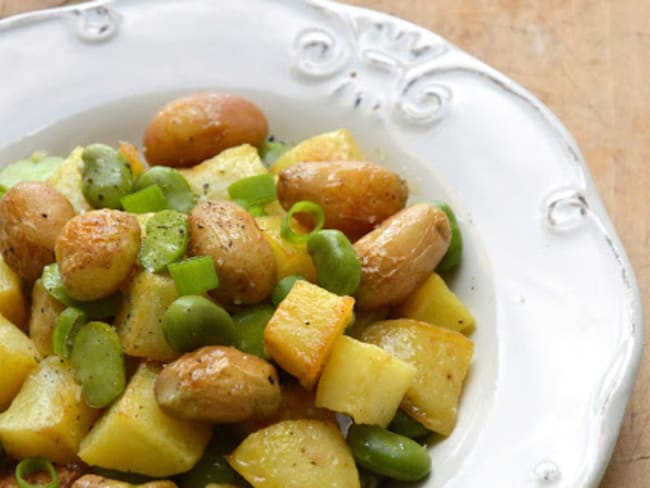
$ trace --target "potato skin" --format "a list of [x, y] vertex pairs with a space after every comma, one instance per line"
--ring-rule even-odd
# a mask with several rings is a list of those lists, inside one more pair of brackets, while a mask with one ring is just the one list
[[260, 302], [270, 294], [275, 284], [275, 262], [271, 248], [252, 216], [238, 205], [229, 201], [218, 201], [206, 200], [195, 206], [188, 219], [190, 234], [188, 253], [191, 256], [210, 255], [213, 260], [219, 277], [220, 286], [210, 293], [215, 299], [236, 304], [250, 304]]
[[262, 419], [275, 413], [281, 405], [281, 396], [277, 372], [274, 366], [260, 358], [246, 354], [232, 347], [222, 346], [207, 346], [184, 355], [164, 367], [155, 380], [154, 390], [158, 404], [172, 415], [186, 419], [216, 423], [235, 423], [250, 419]]
[[43, 182], [21, 182], [9, 189], [0, 201], [0, 246], [5, 262], [19, 275], [30, 283], [40, 277], [44, 266], [53, 262], [55, 242], [65, 223], [76, 214], [69, 201], [57, 190]]
[[241, 97], [229, 93], [209, 92], [195, 94], [174, 100], [165, 105], [151, 120], [146, 128], [143, 140], [145, 156], [150, 165], [163, 165], [175, 167], [185, 167], [192, 166], [214, 156], [225, 149], [247, 143], [259, 147], [268, 135], [268, 122], [263, 112], [251, 102]]
[[[322, 206], [325, 213], [325, 227], [337, 229], [343, 232], [350, 240], [354, 241], [369, 232], [387, 218], [404, 208], [408, 197], [408, 188], [406, 182], [397, 174], [385, 168], [372, 163], [361, 161], [333, 161], [329, 162], [309, 162], [294, 164], [280, 173], [277, 186], [278, 197], [283, 207], [287, 210], [295, 203], [302, 200], [310, 200]], [[301, 213], [295, 216], [305, 225], [310, 224]]]
[[361, 283], [356, 293], [357, 306], [361, 309], [370, 309], [399, 304], [430, 275], [447, 250], [451, 237], [450, 224], [444, 212], [428, 204], [416, 204], [397, 213], [385, 221], [376, 229], [363, 237], [353, 245], [360, 259], [362, 267]]
[[57, 261], [65, 289], [71, 297], [81, 301], [89, 301], [107, 296], [116, 291], [128, 277], [136, 261], [140, 246], [141, 231], [137, 219], [132, 215], [118, 210], [102, 209], [84, 213], [73, 218], [66, 224], [56, 242], [55, 251]]

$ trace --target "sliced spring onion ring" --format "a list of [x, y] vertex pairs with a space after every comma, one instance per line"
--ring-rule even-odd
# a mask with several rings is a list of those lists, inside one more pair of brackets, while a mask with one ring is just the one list
[[[57, 473], [51, 461], [42, 457], [34, 457], [25, 459], [18, 463], [15, 470], [15, 477], [17, 482], [18, 488], [59, 488], [59, 481]], [[50, 476], [51, 480], [47, 485], [35, 485], [27, 481], [26, 478], [30, 475], [39, 472], [46, 472]]]
[[[324, 212], [321, 206], [313, 202], [304, 200], [297, 202], [293, 205], [283, 219], [280, 233], [282, 238], [288, 242], [293, 244], [297, 244], [306, 242], [312, 234], [322, 229], [325, 222], [325, 217]], [[295, 213], [307, 213], [313, 217], [315, 224], [313, 230], [308, 233], [299, 233], [295, 232], [291, 225], [291, 219]]]

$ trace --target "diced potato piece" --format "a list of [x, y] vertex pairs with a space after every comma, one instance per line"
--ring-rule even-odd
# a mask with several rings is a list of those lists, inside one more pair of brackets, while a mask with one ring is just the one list
[[210, 438], [211, 428], [205, 424], [179, 419], [168, 415], [161, 410], [156, 401], [152, 384], [161, 368], [153, 363], [142, 363], [127, 386], [123, 395], [116, 401], [82, 441], [79, 451], [79, 457], [88, 464], [121, 471], [129, 471], [155, 477], [163, 477], [189, 470], [199, 460]]
[[437, 273], [432, 273], [430, 277], [405, 300], [394, 312], [395, 317], [409, 318], [422, 321], [445, 328], [466, 333], [471, 332], [475, 325], [475, 319], [469, 311], [453, 292], [449, 289], [444, 280]]
[[124, 352], [128, 355], [166, 362], [175, 359], [178, 355], [169, 345], [164, 337], [163, 326], [163, 317], [167, 308], [178, 296], [173, 279], [167, 275], [153, 273], [146, 270], [140, 270], [134, 277], [127, 291], [124, 295], [114, 321]]
[[255, 488], [299, 488], [314, 487], [343, 488], [356, 488], [360, 486], [358, 473], [351, 453], [336, 424], [317, 420], [287, 420], [253, 433], [244, 440], [227, 459], [230, 465]]
[[0, 441], [6, 450], [13, 458], [20, 459], [36, 456], [42, 456], [61, 464], [71, 463], [77, 460], [77, 451], [79, 444], [100, 412], [85, 405], [82, 399], [80, 386], [75, 382], [72, 368], [67, 361], [55, 356], [51, 356], [41, 361], [40, 365], [27, 379], [8, 409], [0, 415]]
[[336, 339], [341, 336], [353, 313], [354, 299], [347, 296], [339, 296], [304, 280], [298, 280], [285, 299], [280, 303], [265, 329], [264, 340], [266, 352], [285, 370], [296, 377], [305, 388], [310, 389], [314, 386], [329, 356]]
[[345, 413], [353, 417], [355, 423], [374, 425], [386, 427], [394, 416], [417, 371], [414, 366], [399, 359], [377, 346], [360, 342], [348, 336], [341, 336], [336, 342], [319, 381], [316, 392], [316, 406], [324, 407], [336, 412]]
[[45, 357], [53, 353], [52, 337], [56, 319], [61, 312], [65, 309], [65, 305], [54, 298], [43, 287], [41, 279], [38, 279], [34, 284], [32, 291], [32, 298], [31, 311], [29, 325], [29, 334], [36, 348], [41, 355]]
[[[270, 245], [276, 262], [276, 280], [278, 281], [286, 276], [293, 274], [299, 274], [304, 276], [308, 280], [313, 282], [316, 281], [316, 271], [311, 257], [307, 251], [305, 244], [293, 244], [288, 242], [281, 237], [280, 232], [283, 217], [279, 215], [268, 215], [270, 216], [257, 217], [256, 221]], [[294, 228], [298, 231], [309, 232], [296, 221], [294, 221]]]
[[37, 368], [40, 357], [31, 340], [18, 328], [0, 314], [0, 411], [5, 410], [19, 391], [23, 383], [33, 369]]
[[83, 194], [82, 187], [82, 177], [81, 172], [83, 165], [83, 161], [81, 157], [84, 147], [76, 147], [70, 154], [64, 162], [63, 161], [46, 181], [46, 182], [52, 186], [65, 196], [70, 202], [77, 213], [93, 209], [92, 207], [86, 200]]
[[417, 373], [401, 405], [402, 409], [429, 429], [444, 435], [449, 435], [455, 426], [459, 399], [463, 383], [470, 365], [473, 353], [473, 343], [462, 334], [422, 322], [409, 319], [398, 319], [375, 323], [363, 331], [361, 339], [367, 342], [378, 345], [390, 353], [417, 367]]
[[230, 184], [245, 177], [269, 173], [260, 158], [256, 148], [248, 144], [244, 144], [223, 151], [216, 156], [191, 168], [179, 170], [187, 180], [192, 191], [202, 199], [215, 200], [229, 199], [227, 188]]
[[346, 129], [340, 129], [317, 135], [307, 139], [292, 148], [275, 161], [271, 167], [271, 172], [276, 175], [288, 167], [299, 162], [312, 161], [360, 160], [364, 159], [361, 152], [349, 131]]
[[27, 311], [27, 302], [23, 293], [22, 282], [17, 273], [7, 265], [0, 254], [0, 313], [12, 323], [24, 331], [26, 329], [28, 316]]

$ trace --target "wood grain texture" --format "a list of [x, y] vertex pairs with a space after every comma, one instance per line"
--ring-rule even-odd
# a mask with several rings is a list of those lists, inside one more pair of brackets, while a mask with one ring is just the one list
[[[644, 309], [650, 310], [650, 200], [647, 196], [650, 186], [650, 67], [647, 54], [650, 50], [650, 2], [646, 0], [549, 0], [536, 2], [521, 0], [412, 0], [397, 2], [390, 0], [343, 0], [347, 3], [386, 12], [416, 23], [436, 32], [458, 46], [498, 69], [530, 90], [555, 112], [573, 134], [583, 152], [606, 207], [630, 258], [643, 294]], [[648, 488], [650, 483], [650, 358], [645, 354], [614, 454], [599, 488]]]

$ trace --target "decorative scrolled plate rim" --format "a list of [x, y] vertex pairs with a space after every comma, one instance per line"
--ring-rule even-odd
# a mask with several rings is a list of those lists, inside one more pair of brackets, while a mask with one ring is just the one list
[[368, 156], [405, 173], [417, 200], [441, 195], [454, 205], [468, 243], [467, 261], [452, 281], [455, 290], [477, 315], [476, 356], [461, 405], [457, 429], [449, 438], [433, 443], [434, 474], [421, 486], [466, 487], [484, 485], [507, 487], [597, 487], [613, 450], [640, 361], [643, 342], [643, 322], [640, 297], [633, 270], [603, 206], [579, 148], [562, 123], [526, 89], [426, 29], [388, 15], [324, 0], [287, 0], [283, 2], [208, 0], [99, 0], [0, 20], [0, 59], [11, 61], [0, 88], [0, 163], [17, 158], [34, 149], [65, 150], [103, 135], [111, 142], [138, 135], [151, 112], [172, 95], [214, 87], [241, 91], [266, 109], [276, 134], [295, 140], [326, 129], [349, 126]]

